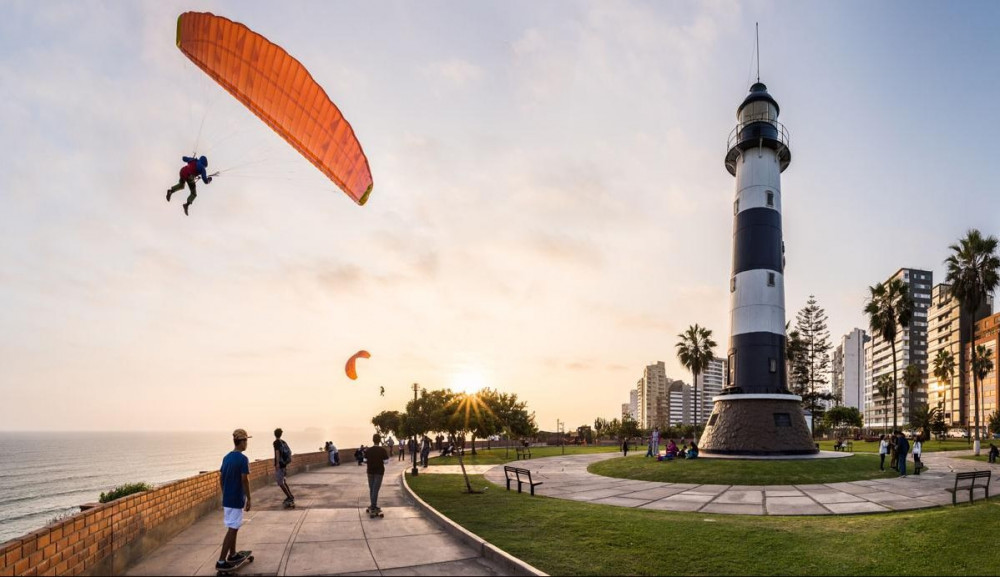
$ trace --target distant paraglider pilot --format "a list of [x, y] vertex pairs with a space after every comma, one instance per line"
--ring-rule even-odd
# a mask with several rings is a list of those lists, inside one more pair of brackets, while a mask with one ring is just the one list
[[167, 190], [166, 199], [170, 202], [172, 194], [182, 189], [186, 184], [191, 192], [183, 206], [185, 215], [187, 215], [189, 206], [193, 203], [197, 195], [195, 182], [199, 177], [207, 184], [211, 183], [212, 177], [207, 174], [208, 160], [206, 156], [202, 156], [198, 158], [183, 156], [182, 160], [187, 164], [179, 170], [179, 180], [177, 184]]

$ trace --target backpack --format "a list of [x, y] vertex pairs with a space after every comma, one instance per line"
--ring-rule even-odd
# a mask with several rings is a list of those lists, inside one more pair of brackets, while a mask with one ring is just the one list
[[291, 463], [292, 459], [292, 452], [289, 446], [284, 440], [280, 440], [280, 445], [279, 454], [280, 456], [279, 463], [282, 467], [286, 466]]

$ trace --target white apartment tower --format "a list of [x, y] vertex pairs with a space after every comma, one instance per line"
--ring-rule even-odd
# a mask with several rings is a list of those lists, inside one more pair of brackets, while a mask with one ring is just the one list
[[870, 339], [863, 329], [855, 328], [849, 333], [843, 336], [834, 351], [832, 362], [832, 392], [843, 406], [854, 407], [863, 413], [866, 386], [865, 379], [865, 343]]
[[[708, 420], [712, 412], [714, 405], [713, 397], [720, 395], [725, 385], [725, 380], [727, 372], [727, 361], [724, 359], [713, 359], [709, 364], [705, 371], [698, 376], [698, 396], [700, 397], [701, 407], [699, 426], [704, 425]], [[695, 416], [693, 413], [687, 422], [691, 422]]]

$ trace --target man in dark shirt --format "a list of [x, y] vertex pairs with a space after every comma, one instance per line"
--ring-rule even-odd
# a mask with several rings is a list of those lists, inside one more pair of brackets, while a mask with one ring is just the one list
[[899, 471], [901, 477], [907, 477], [906, 470], [906, 458], [910, 448], [909, 443], [903, 434], [897, 431], [897, 459]]
[[367, 474], [370, 493], [370, 507], [365, 511], [372, 515], [381, 512], [381, 510], [378, 506], [378, 496], [385, 470], [385, 465], [389, 459], [388, 453], [384, 447], [380, 446], [381, 440], [379, 434], [373, 434], [373, 446], [366, 449], [365, 454], [367, 461]]
[[275, 476], [277, 485], [284, 493], [287, 496], [283, 503], [286, 506], [294, 506], [294, 497], [290, 490], [286, 480], [286, 467], [290, 462], [291, 456], [291, 452], [286, 442], [281, 439], [283, 432], [281, 428], [274, 429], [275, 440], [273, 443]]
[[242, 429], [236, 429], [233, 433], [234, 450], [227, 454], [223, 460], [220, 472], [220, 480], [223, 498], [224, 520], [227, 530], [217, 564], [217, 570], [230, 570], [241, 560], [236, 548], [237, 533], [243, 522], [243, 512], [251, 510], [251, 503], [249, 483], [249, 461], [243, 453], [247, 448], [249, 435]]

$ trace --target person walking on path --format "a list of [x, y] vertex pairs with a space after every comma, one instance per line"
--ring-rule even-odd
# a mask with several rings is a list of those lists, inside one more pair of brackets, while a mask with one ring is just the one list
[[896, 457], [901, 478], [902, 477], [907, 477], [906, 470], [906, 456], [909, 451], [909, 443], [905, 437], [901, 432], [897, 432], [897, 438]]
[[216, 569], [220, 571], [231, 570], [241, 559], [236, 547], [238, 531], [243, 523], [243, 511], [251, 511], [251, 502], [249, 482], [249, 460], [243, 453], [247, 449], [249, 436], [244, 429], [236, 429], [233, 433], [234, 450], [224, 457], [220, 470], [220, 480], [222, 492], [222, 501], [224, 516], [224, 524], [227, 528]]
[[286, 468], [292, 459], [292, 454], [288, 445], [281, 437], [283, 432], [281, 428], [276, 428], [274, 432], [275, 439], [273, 443], [275, 476], [277, 486], [283, 491], [286, 497], [283, 503], [286, 507], [294, 506], [294, 498], [287, 484], [286, 477]]
[[394, 441], [390, 434], [385, 441], [385, 446], [388, 452], [389, 458], [393, 457]]
[[629, 448], [628, 440], [627, 438], [623, 440], [623, 442], [621, 448], [624, 454], [625, 455], [622, 455], [627, 457]]
[[919, 475], [922, 467], [923, 467], [921, 459], [922, 451], [922, 443], [920, 435], [915, 435], [912, 450], [915, 474]]
[[994, 443], [990, 443], [989, 447], [988, 460], [989, 463], [996, 463], [999, 455], [1000, 457], [1000, 450]]
[[652, 457], [653, 455], [653, 443], [652, 436], [650, 436], [648, 440], [647, 447], [647, 451], [644, 457]]
[[880, 471], [884, 471], [885, 459], [888, 452], [888, 443], [886, 439], [884, 434], [880, 436], [879, 446], [880, 466]]
[[365, 511], [372, 515], [378, 513], [382, 510], [378, 506], [378, 496], [385, 471], [385, 465], [389, 462], [389, 457], [385, 448], [380, 446], [381, 438], [377, 433], [373, 435], [373, 446], [369, 447], [365, 452], [367, 463], [367, 475], [370, 494], [370, 507]]
[[431, 449], [431, 441], [428, 436], [424, 435], [422, 441], [420, 452], [420, 458], [421, 464], [425, 469], [428, 465], [429, 456]]
[[403, 440], [399, 438], [398, 443], [398, 461], [404, 461], [406, 456], [405, 451], [405, 445]]

